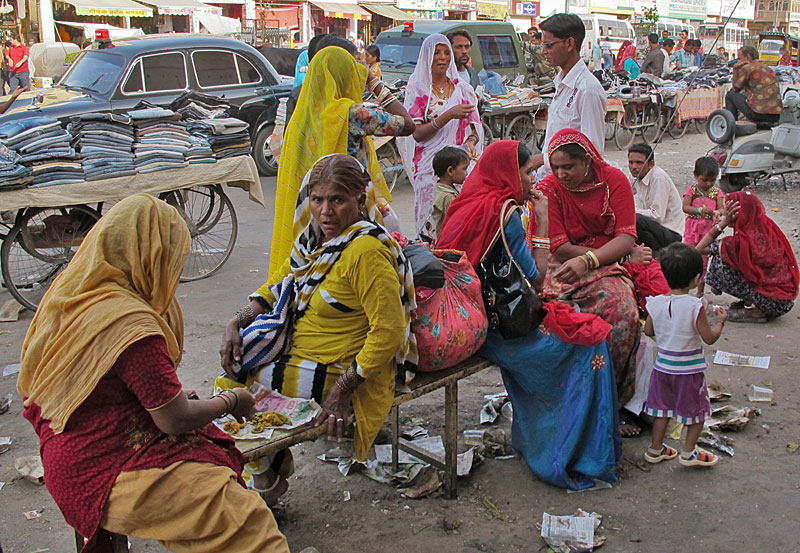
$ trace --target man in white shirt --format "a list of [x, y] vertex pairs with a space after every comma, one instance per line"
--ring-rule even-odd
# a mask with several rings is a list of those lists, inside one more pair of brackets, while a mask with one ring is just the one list
[[555, 94], [549, 107], [543, 154], [537, 156], [536, 163], [541, 167], [538, 174], [540, 179], [551, 172], [546, 151], [553, 136], [559, 131], [566, 128], [572, 128], [580, 131], [587, 137], [602, 155], [605, 141], [605, 120], [607, 108], [606, 93], [597, 78], [590, 72], [580, 56], [581, 46], [585, 37], [585, 28], [582, 20], [576, 14], [554, 14], [541, 24], [543, 35], [542, 48], [547, 62], [552, 66], [561, 69], [554, 80]]
[[452, 49], [452, 53], [460, 80], [469, 84], [474, 89], [481, 83], [475, 71], [470, 65], [472, 40], [469, 34], [464, 29], [458, 29], [446, 35], [451, 44]]
[[652, 249], [654, 253], [673, 242], [681, 241], [684, 228], [685, 216], [682, 209], [682, 200], [672, 180], [664, 170], [655, 166], [653, 149], [648, 145], [643, 143], [636, 143], [628, 151], [628, 161], [635, 201], [638, 242]]

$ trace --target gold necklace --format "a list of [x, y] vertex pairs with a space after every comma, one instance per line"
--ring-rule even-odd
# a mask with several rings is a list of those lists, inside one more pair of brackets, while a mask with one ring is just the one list
[[[445, 88], [444, 86], [437, 86], [438, 90], [438, 92], [437, 96], [444, 99], [445, 99], [450, 96], [446, 96]], [[449, 77], [446, 81], [446, 82], [445, 86], [449, 89]]]

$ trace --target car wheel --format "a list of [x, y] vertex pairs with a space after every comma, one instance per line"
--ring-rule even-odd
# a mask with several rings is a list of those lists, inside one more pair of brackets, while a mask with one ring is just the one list
[[270, 124], [262, 127], [256, 134], [252, 147], [252, 155], [260, 174], [264, 176], [276, 176], [278, 172], [278, 163], [272, 155], [271, 150], [268, 143], [268, 139], [274, 130], [274, 124]]

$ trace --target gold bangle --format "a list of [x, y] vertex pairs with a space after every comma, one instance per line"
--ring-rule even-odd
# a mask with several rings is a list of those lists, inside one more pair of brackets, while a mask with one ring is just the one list
[[593, 251], [590, 250], [586, 252], [586, 256], [591, 260], [593, 264], [592, 269], [597, 268], [600, 266], [599, 260], [596, 255]]

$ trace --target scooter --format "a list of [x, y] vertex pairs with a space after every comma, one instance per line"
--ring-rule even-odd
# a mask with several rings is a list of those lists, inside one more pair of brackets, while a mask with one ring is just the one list
[[765, 141], [766, 133], [755, 134], [762, 128], [751, 122], [736, 121], [732, 113], [724, 109], [718, 109], [711, 113], [707, 121], [706, 132], [709, 139], [718, 145], [707, 153], [719, 162], [719, 181], [721, 189], [726, 193], [738, 191], [748, 186], [754, 186], [772, 178], [781, 178], [785, 190], [787, 189], [786, 178], [787, 174], [800, 172], [800, 91], [789, 89], [784, 96], [783, 103], [784, 108], [779, 124], [771, 129], [771, 138], [769, 142]]

